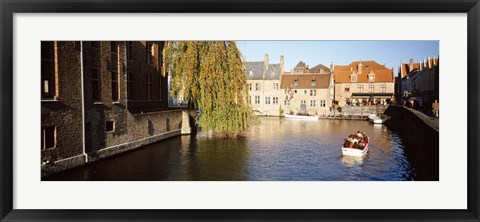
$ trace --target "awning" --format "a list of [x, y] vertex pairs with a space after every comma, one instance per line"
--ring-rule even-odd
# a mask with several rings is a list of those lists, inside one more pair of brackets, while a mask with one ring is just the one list
[[361, 98], [368, 99], [373, 97], [374, 98], [389, 98], [393, 96], [393, 93], [352, 93], [351, 97], [354, 98]]

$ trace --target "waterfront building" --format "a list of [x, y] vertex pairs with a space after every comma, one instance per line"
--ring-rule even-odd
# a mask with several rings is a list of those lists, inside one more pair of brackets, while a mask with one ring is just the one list
[[[326, 116], [329, 115], [332, 100], [333, 86], [333, 76], [329, 68], [321, 64], [318, 65], [311, 69], [301, 60], [293, 69], [291, 73], [282, 73], [280, 88], [283, 93], [283, 109], [284, 113], [291, 113], [296, 114], [305, 112], [309, 114], [314, 114]], [[301, 105], [306, 106], [306, 110], [302, 110]]]
[[85, 163], [142, 146], [180, 133], [182, 126], [182, 110], [168, 111], [167, 79], [165, 75], [162, 53], [164, 42], [153, 41], [41, 41], [41, 154], [42, 176], [81, 165]]
[[256, 115], [278, 116], [282, 115], [281, 110], [282, 98], [283, 94], [280, 89], [280, 75], [284, 69], [284, 57], [280, 56], [280, 63], [276, 64], [270, 64], [268, 54], [264, 54], [264, 61], [246, 62], [245, 73], [246, 71], [247, 79], [248, 95], [247, 99]]
[[412, 72], [412, 77], [414, 73], [420, 69], [420, 63], [414, 63], [413, 59], [410, 59], [409, 63], [405, 63], [401, 62], [398, 69], [398, 74], [396, 78], [395, 92], [395, 96], [401, 100], [407, 99], [410, 95], [408, 94], [411, 92], [410, 87], [410, 81], [403, 81], [405, 77], [405, 80], [410, 78], [411, 77], [406, 78], [410, 72], [411, 74]]
[[362, 104], [370, 100], [376, 103], [384, 104], [387, 99], [392, 99], [394, 92], [394, 84], [395, 86], [393, 68], [389, 69], [385, 65], [381, 65], [374, 61], [356, 61], [346, 65], [335, 65], [334, 69], [335, 91], [335, 100], [339, 102], [339, 106]]
[[402, 63], [400, 65], [401, 70], [399, 72], [399, 76], [401, 76], [401, 88], [402, 98], [405, 100], [409, 98], [414, 97], [421, 100], [419, 105], [429, 109], [431, 105], [435, 99], [439, 99], [439, 58], [433, 57], [429, 57], [417, 63], [413, 63], [413, 59], [410, 60], [410, 64], [414, 64], [412, 69], [406, 69], [406, 65]]

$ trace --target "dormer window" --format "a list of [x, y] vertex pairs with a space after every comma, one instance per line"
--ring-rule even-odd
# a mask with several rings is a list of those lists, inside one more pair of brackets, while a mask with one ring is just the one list
[[375, 80], [375, 74], [373, 73], [373, 69], [368, 75], [368, 81], [370, 82], [374, 82]]
[[374, 82], [375, 80], [375, 76], [373, 75], [369, 75], [369, 80], [370, 82]]
[[351, 76], [351, 80], [352, 82], [356, 82], [357, 80], [357, 76]]
[[294, 86], [298, 86], [298, 80], [294, 80]]
[[316, 80], [312, 80], [311, 83], [312, 86], [316, 86]]

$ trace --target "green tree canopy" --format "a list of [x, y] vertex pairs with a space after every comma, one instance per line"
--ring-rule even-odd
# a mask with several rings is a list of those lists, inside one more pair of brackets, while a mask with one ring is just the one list
[[210, 131], [217, 135], [231, 137], [241, 135], [247, 128], [254, 118], [253, 112], [247, 101], [248, 92], [246, 82], [247, 78], [245, 74], [243, 60], [235, 42], [231, 41], [172, 41], [166, 43], [164, 49], [164, 57], [172, 76], [172, 95], [179, 95], [191, 102], [195, 108], [199, 108], [201, 112], [199, 119], [199, 124], [203, 130]]

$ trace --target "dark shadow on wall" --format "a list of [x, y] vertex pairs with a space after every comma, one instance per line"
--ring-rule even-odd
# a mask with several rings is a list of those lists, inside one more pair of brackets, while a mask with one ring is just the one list
[[153, 136], [155, 131], [153, 124], [153, 123], [149, 118], [147, 123], [148, 129], [148, 134], [151, 136]]

